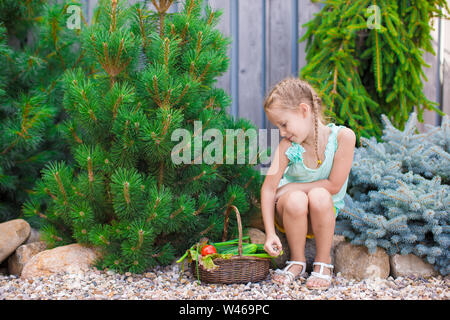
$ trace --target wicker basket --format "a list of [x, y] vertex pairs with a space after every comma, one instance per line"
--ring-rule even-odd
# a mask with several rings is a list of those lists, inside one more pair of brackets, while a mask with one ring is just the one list
[[271, 258], [262, 258], [242, 255], [242, 246], [243, 240], [241, 218], [238, 209], [232, 205], [226, 210], [223, 237], [222, 242], [226, 240], [230, 208], [234, 210], [236, 214], [238, 224], [239, 236], [239, 240], [238, 249], [239, 255], [226, 259], [217, 258], [212, 261], [219, 267], [213, 270], [207, 270], [202, 265], [195, 263], [191, 263], [191, 270], [193, 275], [197, 277], [197, 267], [198, 269], [198, 277], [202, 282], [209, 283], [221, 283], [223, 284], [257, 282], [263, 280], [268, 276]]

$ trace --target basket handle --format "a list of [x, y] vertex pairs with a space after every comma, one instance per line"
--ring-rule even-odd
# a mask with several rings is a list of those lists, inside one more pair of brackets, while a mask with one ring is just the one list
[[243, 256], [243, 241], [242, 226], [241, 219], [239, 211], [236, 206], [232, 205], [230, 205], [227, 209], [225, 214], [224, 227], [222, 242], [226, 241], [227, 236], [227, 232], [229, 220], [229, 212], [231, 208], [235, 211], [238, 225], [239, 236], [239, 240], [238, 249], [239, 256]]

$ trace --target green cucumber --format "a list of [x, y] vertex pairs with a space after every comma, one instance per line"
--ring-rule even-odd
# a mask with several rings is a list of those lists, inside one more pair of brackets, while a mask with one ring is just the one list
[[[256, 244], [243, 244], [242, 249], [243, 247], [243, 255], [251, 254], [256, 252], [257, 248]], [[238, 255], [239, 251], [238, 250], [238, 246], [235, 246], [231, 248], [224, 251], [223, 253], [227, 254], [231, 254]]]

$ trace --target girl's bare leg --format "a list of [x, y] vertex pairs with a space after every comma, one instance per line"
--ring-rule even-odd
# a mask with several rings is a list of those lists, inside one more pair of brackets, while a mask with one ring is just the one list
[[[315, 262], [321, 262], [331, 264], [331, 249], [335, 227], [335, 215], [331, 195], [325, 188], [314, 188], [308, 192], [308, 200], [310, 220], [316, 243], [316, 253]], [[314, 287], [327, 285], [327, 281], [322, 279], [312, 278], [306, 283], [310, 287]], [[328, 268], [324, 268], [323, 274], [330, 275], [332, 271]], [[317, 265], [318, 266], [314, 266], [314, 271], [319, 272], [321, 267]]]
[[[306, 261], [305, 256], [305, 251], [306, 235], [308, 227], [307, 214], [308, 216], [308, 196], [302, 191], [291, 191], [284, 194], [279, 198], [276, 206], [277, 220], [283, 227], [286, 233], [290, 251], [290, 260], [295, 261]], [[298, 265], [293, 265], [287, 270], [291, 272], [295, 275], [299, 274], [302, 270], [302, 266]], [[284, 275], [274, 274], [273, 279], [278, 282], [282, 282], [286, 279]]]

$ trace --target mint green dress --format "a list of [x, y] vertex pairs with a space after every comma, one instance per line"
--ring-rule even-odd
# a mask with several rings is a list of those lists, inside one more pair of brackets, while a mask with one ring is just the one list
[[[306, 167], [303, 162], [303, 152], [306, 150], [299, 144], [292, 142], [292, 146], [287, 149], [285, 153], [289, 160], [288, 165], [279, 183], [278, 188], [288, 183], [297, 182], [302, 183], [311, 182], [328, 178], [332, 168], [334, 159], [334, 156], [337, 149], [337, 135], [339, 130], [345, 126], [337, 126], [332, 123], [326, 125], [331, 128], [331, 133], [330, 133], [325, 151], [325, 158], [319, 168], [313, 169]], [[347, 190], [348, 176], [346, 181], [337, 194], [332, 195], [332, 199], [334, 204], [336, 217], [340, 210], [344, 208], [344, 198]]]

